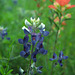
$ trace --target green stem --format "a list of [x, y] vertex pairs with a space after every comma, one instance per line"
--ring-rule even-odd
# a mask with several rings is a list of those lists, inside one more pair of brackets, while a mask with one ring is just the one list
[[[56, 49], [56, 45], [58, 40], [58, 35], [59, 29], [57, 29], [55, 42], [54, 45], [53, 53], [54, 53]], [[61, 16], [60, 15], [62, 14], [59, 14], [59, 27], [61, 24]], [[52, 62], [51, 74], [52, 75], [53, 75], [53, 64], [55, 63]]]
[[[29, 73], [30, 69], [31, 71], [31, 58], [30, 56], [30, 61], [28, 73]], [[34, 47], [32, 44], [31, 56], [32, 55]], [[30, 75], [31, 74], [29, 74], [29, 75]]]

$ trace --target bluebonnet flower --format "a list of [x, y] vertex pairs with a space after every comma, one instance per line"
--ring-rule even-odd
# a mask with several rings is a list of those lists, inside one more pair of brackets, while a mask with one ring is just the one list
[[42, 35], [43, 33], [44, 36], [48, 36], [49, 32], [47, 31], [45, 31], [45, 26], [42, 22], [38, 27]]
[[41, 68], [42, 70], [43, 66], [38, 66], [40, 67], [35, 67], [38, 73], [42, 73]]
[[[57, 56], [54, 52], [53, 54], [53, 58], [48, 59], [51, 61], [56, 60], [58, 60], [58, 64], [59, 62], [60, 66], [63, 66], [62, 61], [63, 59], [67, 59], [68, 57], [69, 56], [64, 56], [62, 50], [59, 54], [59, 58], [57, 58]], [[57, 65], [57, 62], [55, 62], [55, 65]]]
[[44, 36], [48, 36], [49, 34], [49, 32], [47, 31], [44, 30], [46, 29], [41, 29], [40, 31]]
[[37, 53], [36, 49], [35, 52], [32, 53], [31, 57], [35, 63], [37, 61], [36, 57]]
[[30, 50], [29, 52], [30, 48], [30, 45], [24, 45], [24, 50], [20, 52], [20, 55], [25, 58], [27, 58], [30, 54]]
[[7, 28], [0, 27], [0, 38], [3, 39], [5, 38], [5, 36], [7, 40], [10, 40], [10, 37], [6, 37], [8, 35], [7, 30]]
[[59, 57], [58, 62], [60, 65], [61, 66], [63, 66], [62, 61], [62, 59], [67, 59], [68, 57], [69, 56], [64, 56], [63, 52], [62, 51], [59, 53]]
[[[35, 63], [38, 60], [36, 59], [37, 54], [39, 54], [40, 53], [44, 55], [47, 54], [47, 50], [45, 50], [43, 44], [44, 37], [42, 37], [42, 34], [43, 36], [47, 36], [49, 33], [48, 31], [45, 31], [45, 25], [42, 23], [40, 24], [40, 19], [38, 18], [38, 19], [32, 18], [32, 17], [30, 19], [31, 20], [31, 23], [29, 21], [27, 21], [27, 19], [25, 19], [25, 25], [26, 25], [26, 27], [24, 26], [22, 28], [25, 34], [25, 37], [23, 39], [18, 39], [18, 41], [19, 43], [24, 45], [24, 50], [20, 52], [20, 54], [22, 57], [27, 58], [30, 54], [31, 53], [31, 58], [33, 61]], [[30, 51], [30, 47], [31, 47], [28, 41], [29, 39], [28, 35], [30, 35], [31, 37], [32, 50]], [[37, 72], [42, 73], [41, 69], [42, 69], [42, 66], [36, 67]], [[30, 66], [32, 68], [28, 71], [33, 73], [33, 68], [32, 65]], [[37, 33], [37, 30], [41, 32]], [[34, 48], [34, 47], [36, 47]], [[34, 49], [36, 49], [34, 50]], [[34, 66], [35, 67], [35, 65]]]
[[29, 37], [28, 35], [24, 35], [26, 36], [22, 39], [18, 39], [18, 41], [20, 44], [24, 44], [28, 43]]
[[53, 58], [48, 59], [52, 61], [57, 59], [57, 56], [54, 52], [53, 54]]
[[44, 55], [47, 54], [47, 50], [45, 50], [43, 44], [43, 38], [44, 40], [43, 36], [41, 40], [40, 38], [40, 40], [37, 44], [36, 48], [38, 49], [38, 53], [40, 53]]
[[23, 29], [25, 34], [30, 34], [31, 33], [29, 29], [24, 26], [21, 28]]

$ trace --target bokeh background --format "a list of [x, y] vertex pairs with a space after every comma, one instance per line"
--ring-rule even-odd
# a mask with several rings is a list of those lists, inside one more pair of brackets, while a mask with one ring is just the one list
[[[5, 28], [7, 27], [8, 36], [12, 39], [9, 41], [5, 39], [4, 40], [0, 40], [0, 68], [1, 66], [5, 69], [2, 71], [6, 72], [11, 69], [13, 69], [12, 73], [9, 75], [18, 75], [19, 69], [19, 67], [21, 67], [25, 70], [27, 70], [29, 61], [28, 60], [23, 58], [18, 55], [20, 55], [20, 51], [24, 50], [23, 49], [23, 45], [19, 44], [18, 41], [19, 38], [23, 38], [25, 35], [22, 29], [22, 26], [26, 25], [24, 24], [24, 20], [26, 19], [30, 20], [30, 17], [40, 17], [42, 23], [43, 22], [46, 26], [46, 30], [50, 31], [51, 27], [51, 25], [48, 19], [48, 16], [50, 16], [50, 12], [48, 6], [52, 3], [48, 0], [45, 1], [47, 2], [42, 3], [41, 6], [44, 6], [44, 9], [42, 10], [37, 7], [37, 5], [36, 1], [32, 0], [0, 0], [0, 26], [3, 26]], [[63, 65], [65, 66], [61, 67], [58, 64], [55, 68], [54, 66], [53, 73], [53, 75], [75, 75], [75, 50], [74, 52], [75, 48], [75, 8], [71, 8], [73, 9], [70, 9], [66, 12], [72, 13], [72, 17], [71, 19], [66, 21], [67, 25], [64, 26], [64, 30], [60, 32], [61, 37], [59, 37], [57, 45], [57, 49], [56, 52], [58, 55], [60, 51], [63, 50], [64, 55], [67, 55], [69, 58], [68, 59], [63, 61]], [[52, 69], [51, 67], [52, 63], [53, 62], [49, 61], [49, 58], [51, 58], [53, 54], [53, 49], [55, 38], [55, 33], [53, 33], [53, 34], [46, 37], [45, 36], [44, 45], [46, 50], [48, 50], [48, 54], [46, 55], [38, 55], [37, 58], [38, 62], [37, 60], [37, 66], [44, 66], [42, 70], [43, 71], [41, 75], [52, 75], [50, 74]], [[75, 0], [71, 0], [70, 2], [73, 6], [75, 4]], [[16, 57], [15, 59], [13, 58]], [[1, 67], [0, 69], [2, 69]], [[7, 67], [7, 71], [6, 69]], [[38, 73], [37, 75], [39, 75]]]

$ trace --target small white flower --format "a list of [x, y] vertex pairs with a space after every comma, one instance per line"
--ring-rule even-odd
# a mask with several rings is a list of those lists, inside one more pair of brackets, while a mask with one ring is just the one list
[[37, 18], [36, 22], [40, 22], [40, 18], [38, 16], [38, 20]]
[[20, 66], [19, 71], [22, 75], [24, 72], [24, 71]]
[[31, 66], [32, 68], [35, 67], [35, 62], [33, 62], [33, 64]]
[[24, 26], [22, 27], [23, 31], [25, 28], [29, 33], [30, 31], [30, 30]]
[[2, 27], [0, 27], [1, 32], [4, 28]]
[[41, 23], [38, 27], [40, 29], [41, 29], [45, 28], [45, 24]]
[[31, 22], [35, 22], [35, 18], [33, 19], [32, 17], [30, 18]]
[[29, 23], [27, 19], [25, 19], [25, 25], [30, 26], [31, 25], [30, 21]]

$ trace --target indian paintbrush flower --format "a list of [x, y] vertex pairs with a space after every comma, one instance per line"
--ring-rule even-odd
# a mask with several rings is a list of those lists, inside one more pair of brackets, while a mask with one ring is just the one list
[[75, 7], [75, 5], [71, 5], [69, 4], [70, 0], [55, 0], [54, 4], [52, 5], [47, 6], [51, 9], [51, 8], [55, 10], [56, 10], [61, 6], [62, 11], [64, 7], [64, 11], [65, 9], [69, 9]]

